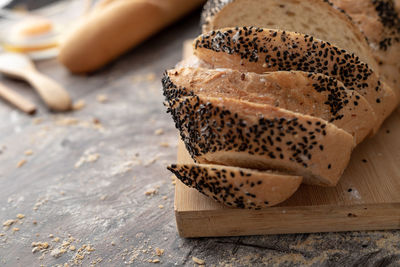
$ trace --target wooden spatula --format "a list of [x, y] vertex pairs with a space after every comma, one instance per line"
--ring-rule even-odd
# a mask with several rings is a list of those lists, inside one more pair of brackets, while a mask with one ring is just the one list
[[67, 91], [56, 82], [48, 77], [38, 72], [30, 59], [22, 54], [14, 53], [2, 53], [0, 56], [0, 72], [6, 75], [25, 80], [33, 86], [50, 109], [57, 111], [65, 111], [71, 109], [71, 100]]

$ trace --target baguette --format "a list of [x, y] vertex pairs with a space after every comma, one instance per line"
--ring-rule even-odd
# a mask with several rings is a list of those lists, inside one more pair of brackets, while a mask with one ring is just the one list
[[378, 72], [377, 63], [368, 44], [364, 36], [345, 13], [335, 8], [326, 0], [216, 0], [209, 0], [204, 7], [202, 17], [203, 33], [227, 27], [246, 26], [253, 26], [261, 28], [277, 29], [310, 35], [318, 39], [323, 40], [356, 55], [373, 69]]
[[[356, 144], [360, 143], [373, 129], [376, 118], [375, 114], [368, 102], [356, 92], [346, 89], [343, 84], [335, 79], [321, 74], [307, 73], [299, 71], [281, 71], [261, 74], [242, 72], [226, 69], [181, 68], [168, 71], [163, 78], [164, 93], [170, 99], [182, 95], [189, 95], [191, 91], [196, 95], [237, 99], [260, 104], [267, 104], [294, 112], [321, 118], [334, 124], [354, 136]], [[181, 88], [176, 88], [174, 84], [179, 84]]]
[[203, 3], [203, 0], [165, 0], [161, 1], [153, 0], [115, 0], [113, 1], [107, 1], [103, 4], [99, 6], [78, 24], [70, 33], [66, 35], [60, 46], [60, 52], [57, 59], [72, 72], [76, 73], [80, 73], [93, 71], [103, 66], [131, 48], [137, 45], [166, 26]]
[[272, 30], [250, 27], [236, 27], [223, 29], [202, 35], [194, 40], [194, 54], [202, 60], [210, 64], [215, 68], [229, 68], [258, 73], [274, 71], [288, 71], [293, 70], [320, 73], [335, 78], [343, 83], [347, 89], [356, 91], [366, 99], [373, 108], [377, 118], [374, 129], [375, 133], [383, 122], [388, 117], [397, 105], [397, 100], [391, 88], [379, 80], [378, 75], [357, 57], [326, 42], [319, 40], [307, 35], [277, 30]]
[[332, 0], [333, 4], [346, 11], [352, 18], [355, 24], [359, 26], [360, 30], [365, 34], [369, 41], [370, 45], [379, 64], [380, 72], [388, 83], [395, 91], [400, 101], [400, 20], [398, 11], [396, 9], [395, 1], [391, 0]]
[[293, 176], [266, 171], [260, 171], [241, 168], [217, 165], [207, 165], [190, 164], [186, 165], [171, 165], [167, 167], [180, 180], [186, 185], [195, 189], [219, 202], [231, 207], [254, 209], [260, 209], [278, 204], [289, 198], [299, 187], [302, 181], [302, 177], [297, 176]]
[[278, 170], [290, 174], [304, 177], [304, 183], [326, 186], [335, 186], [348, 163], [354, 143], [352, 135], [321, 119], [288, 111], [265, 104], [258, 104], [227, 98], [219, 98], [194, 96], [180, 97], [168, 100], [168, 111], [172, 116], [189, 153], [196, 163], [225, 165], [264, 170]]

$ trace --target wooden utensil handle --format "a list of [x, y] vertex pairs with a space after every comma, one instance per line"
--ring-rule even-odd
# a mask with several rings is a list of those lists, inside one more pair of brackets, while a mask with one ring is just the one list
[[28, 82], [33, 86], [50, 109], [57, 111], [68, 111], [71, 107], [71, 100], [69, 95], [65, 89], [55, 81], [44, 75], [36, 71], [30, 71], [26, 76]]
[[22, 111], [28, 114], [34, 114], [36, 111], [36, 106], [31, 102], [19, 94], [7, 87], [1, 84], [0, 85], [0, 97], [1, 97]]

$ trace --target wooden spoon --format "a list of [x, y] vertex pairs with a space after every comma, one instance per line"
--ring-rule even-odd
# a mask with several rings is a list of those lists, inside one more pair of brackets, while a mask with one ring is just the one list
[[33, 114], [36, 112], [36, 108], [34, 104], [16, 92], [11, 89], [0, 83], [0, 97], [7, 101], [18, 108], [22, 111], [28, 114]]
[[25, 80], [34, 87], [49, 108], [56, 111], [65, 111], [71, 109], [71, 100], [67, 91], [56, 82], [48, 77], [38, 72], [30, 59], [24, 55], [16, 53], [2, 53], [0, 56], [0, 72], [6, 75]]

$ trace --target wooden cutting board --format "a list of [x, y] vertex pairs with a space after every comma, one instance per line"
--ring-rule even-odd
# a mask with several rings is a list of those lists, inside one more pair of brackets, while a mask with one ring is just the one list
[[[333, 188], [327, 188], [304, 185], [288, 200], [275, 207], [257, 211], [229, 208], [210, 199], [193, 189], [187, 187], [178, 180], [176, 181], [174, 206], [177, 225], [180, 236], [186, 237], [230, 236], [293, 233], [328, 232], [360, 230], [400, 229], [400, 109], [398, 108], [384, 124], [378, 134], [359, 145], [353, 153], [351, 161], [338, 185]], [[194, 163], [180, 140], [178, 147], [178, 163]], [[190, 43], [184, 43], [184, 55], [191, 54]]]

